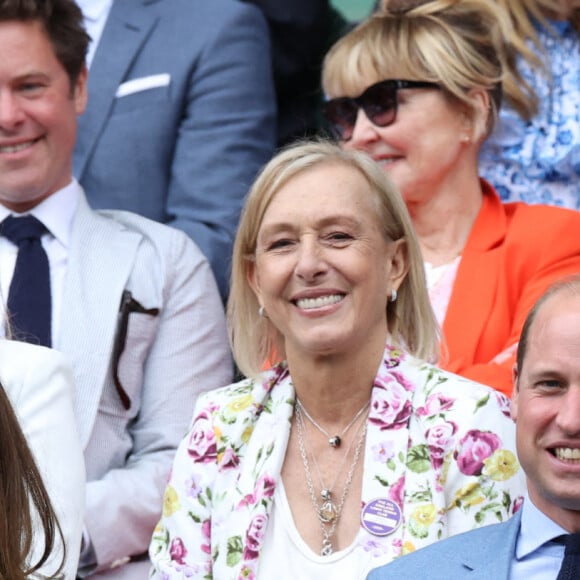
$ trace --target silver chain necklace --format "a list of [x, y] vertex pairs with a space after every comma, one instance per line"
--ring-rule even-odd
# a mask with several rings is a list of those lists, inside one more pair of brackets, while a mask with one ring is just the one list
[[319, 505], [317, 500], [304, 440], [304, 428], [303, 407], [297, 405], [296, 411], [298, 440], [299, 450], [303, 463], [306, 477], [306, 481], [311, 501], [320, 522], [323, 539], [321, 551], [322, 556], [331, 555], [334, 551], [332, 540], [334, 534], [345, 503], [346, 498], [351, 485], [355, 470], [359, 460], [365, 438], [367, 425], [366, 420], [360, 428], [360, 435], [356, 444], [353, 460], [347, 475], [341, 496], [338, 505], [332, 500], [332, 490], [337, 481], [356, 438], [354, 439], [346, 453], [343, 462], [331, 488], [326, 488], [323, 483], [316, 459], [312, 453], [312, 458], [318, 473], [322, 488], [320, 495], [322, 499]]
[[296, 399], [296, 403], [297, 407], [311, 423], [315, 427], [328, 438], [328, 442], [331, 447], [336, 448], [340, 447], [342, 439], [352, 426], [362, 414], [369, 405], [371, 401], [367, 401], [363, 406], [354, 416], [342, 431], [341, 433], [333, 436], [314, 419], [305, 408], [299, 399]]

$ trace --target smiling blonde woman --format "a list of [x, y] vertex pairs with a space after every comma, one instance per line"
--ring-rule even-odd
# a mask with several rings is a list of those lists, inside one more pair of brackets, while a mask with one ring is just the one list
[[[149, 548], [156, 578], [204, 577], [277, 579], [362, 578], [373, 567], [447, 536], [510, 517], [524, 484], [516, 461], [509, 476], [496, 470], [496, 456], [514, 457], [514, 436], [505, 396], [437, 368], [426, 360], [436, 358], [437, 333], [426, 290], [421, 256], [404, 203], [381, 169], [365, 155], [324, 143], [304, 143], [280, 153], [264, 169], [249, 193], [235, 243], [229, 316], [231, 340], [238, 366], [250, 378], [204, 395], [197, 401], [192, 429], [179, 447], [167, 489], [164, 513]], [[276, 366], [262, 373], [263, 360], [277, 352]]]

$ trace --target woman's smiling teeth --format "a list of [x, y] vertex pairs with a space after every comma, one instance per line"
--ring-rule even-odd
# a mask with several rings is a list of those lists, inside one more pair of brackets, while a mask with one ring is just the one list
[[576, 448], [555, 448], [554, 451], [557, 458], [563, 460], [580, 460], [580, 449]]
[[374, 160], [380, 165], [384, 167], [389, 165], [399, 159], [399, 157], [394, 156], [390, 157], [379, 157]]
[[296, 305], [300, 308], [305, 310], [319, 308], [331, 305], [340, 302], [345, 296], [338, 294], [330, 295], [313, 298], [305, 298], [296, 300]]

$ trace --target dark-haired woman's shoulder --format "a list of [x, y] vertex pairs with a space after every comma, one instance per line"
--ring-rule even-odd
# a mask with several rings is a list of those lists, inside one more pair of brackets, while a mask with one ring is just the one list
[[[74, 384], [70, 367], [61, 353], [44, 347], [2, 339], [0, 343], [0, 381], [9, 398], [37, 465], [63, 532], [67, 555], [63, 572], [65, 578], [74, 578], [77, 568], [83, 524], [85, 483], [85, 472], [82, 446], [78, 436], [74, 413]], [[61, 559], [61, 552], [57, 550], [39, 572], [50, 578]], [[35, 557], [42, 553], [43, 543], [39, 540], [33, 548]]]

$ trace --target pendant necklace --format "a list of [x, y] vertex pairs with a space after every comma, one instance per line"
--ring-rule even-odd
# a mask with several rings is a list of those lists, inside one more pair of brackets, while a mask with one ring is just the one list
[[[336, 530], [354, 474], [357, 465], [359, 461], [366, 433], [366, 420], [359, 428], [360, 434], [358, 438], [354, 438], [345, 454], [339, 470], [332, 485], [328, 489], [322, 481], [321, 474], [315, 456], [311, 452], [312, 460], [321, 483], [320, 504], [317, 500], [305, 443], [305, 425], [303, 415], [303, 408], [297, 405], [296, 414], [299, 451], [303, 462], [306, 478], [306, 482], [312, 504], [320, 522], [323, 537], [321, 555], [326, 556], [334, 552], [332, 537]], [[332, 497], [332, 491], [344, 467], [355, 442], [354, 454], [338, 504], [335, 503]]]
[[328, 438], [328, 442], [331, 447], [336, 448], [341, 447], [342, 439], [370, 404], [368, 400], [358, 412], [354, 416], [348, 424], [344, 428], [341, 433], [333, 436], [315, 420], [308, 412], [299, 399], [296, 399], [296, 403], [297, 409], [299, 409], [309, 421], [312, 425]]

